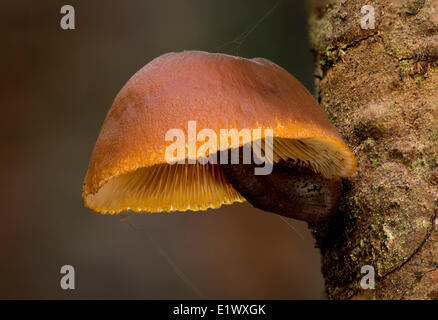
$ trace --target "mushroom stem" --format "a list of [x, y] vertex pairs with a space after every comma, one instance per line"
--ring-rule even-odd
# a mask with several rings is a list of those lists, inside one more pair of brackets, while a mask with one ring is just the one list
[[339, 202], [341, 195], [342, 188], [340, 179], [328, 179], [306, 167], [300, 166], [289, 160], [280, 162], [274, 165], [272, 173], [268, 175], [254, 175], [254, 164], [242, 164], [242, 160], [237, 164], [221, 164], [221, 167], [228, 182], [249, 202], [255, 207], [266, 211], [275, 213], [283, 216], [305, 221], [310, 222], [319, 222], [326, 219], [333, 213]]

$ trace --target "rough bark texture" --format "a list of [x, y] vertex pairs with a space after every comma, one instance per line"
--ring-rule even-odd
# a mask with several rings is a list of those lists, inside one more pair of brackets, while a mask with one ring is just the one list
[[[337, 299], [438, 299], [438, 147], [438, 0], [347, 0], [337, 0], [323, 3], [316, 1], [312, 3], [310, 21], [311, 43], [317, 57], [316, 77], [319, 103], [326, 111], [358, 158], [358, 171], [350, 178], [343, 181], [344, 193], [341, 205], [329, 221], [311, 227], [322, 254], [323, 273], [329, 298]], [[361, 267], [365, 265], [372, 265], [376, 272], [376, 290], [364, 290], [360, 288]], [[375, 7], [375, 29], [362, 30], [360, 23], [362, 16], [360, 10], [365, 4]]]

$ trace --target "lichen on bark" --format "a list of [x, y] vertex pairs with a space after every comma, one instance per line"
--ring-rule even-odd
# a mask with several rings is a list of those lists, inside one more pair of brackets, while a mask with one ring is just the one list
[[[335, 299], [367, 298], [374, 299], [438, 299], [438, 53], [438, 0], [381, 0], [377, 1], [353, 0], [320, 1], [314, 0], [310, 10], [310, 40], [316, 55], [316, 85], [318, 100], [354, 152], [358, 160], [358, 171], [351, 177], [343, 181], [344, 191], [342, 203], [329, 221], [310, 226], [322, 253], [322, 265], [328, 296]], [[363, 265], [372, 265], [376, 271], [376, 290], [364, 290], [360, 287], [361, 269]], [[375, 8], [375, 29], [361, 29], [361, 8], [366, 4]]]

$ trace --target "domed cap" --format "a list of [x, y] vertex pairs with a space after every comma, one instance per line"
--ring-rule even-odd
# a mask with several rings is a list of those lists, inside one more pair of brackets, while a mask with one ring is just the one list
[[[325, 114], [302, 84], [286, 71], [274, 63], [262, 58], [247, 59], [223, 54], [217, 54], [195, 51], [186, 51], [179, 53], [169, 53], [156, 58], [141, 69], [129, 80], [117, 95], [105, 120], [93, 151], [83, 188], [83, 197], [86, 206], [103, 213], [116, 213], [127, 210], [155, 212], [181, 210], [203, 210], [245, 200], [226, 180], [218, 164], [167, 164], [165, 155], [169, 142], [164, 138], [170, 129], [181, 129], [187, 138], [189, 121], [196, 121], [197, 130], [208, 128], [218, 133], [223, 129], [273, 130], [274, 140], [274, 162], [289, 159], [294, 159], [328, 178], [348, 177], [355, 169], [355, 158]], [[197, 159], [197, 155], [186, 152], [186, 158]], [[219, 142], [216, 150], [210, 150], [210, 154], [221, 149]], [[203, 144], [196, 141], [197, 148]], [[240, 139], [238, 147], [244, 143]]]

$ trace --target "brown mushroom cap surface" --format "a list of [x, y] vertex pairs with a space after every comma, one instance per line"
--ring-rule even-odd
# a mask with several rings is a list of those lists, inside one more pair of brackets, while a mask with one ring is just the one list
[[187, 136], [187, 121], [196, 120], [198, 131], [204, 128], [212, 129], [219, 134], [220, 129], [272, 129], [274, 134], [274, 161], [295, 159], [327, 178], [347, 177], [354, 172], [356, 160], [329, 119], [302, 84], [281, 67], [263, 58], [247, 59], [228, 55], [195, 51], [186, 51], [178, 53], [169, 53], [156, 58], [133, 75], [117, 95], [107, 115], [94, 148], [84, 183], [83, 194], [85, 205], [102, 213], [116, 213], [127, 210], [152, 212], [182, 210], [203, 210], [245, 200], [226, 180], [219, 165], [211, 164], [166, 164], [165, 151], [169, 143], [165, 141], [166, 131], [175, 128], [182, 129]]

